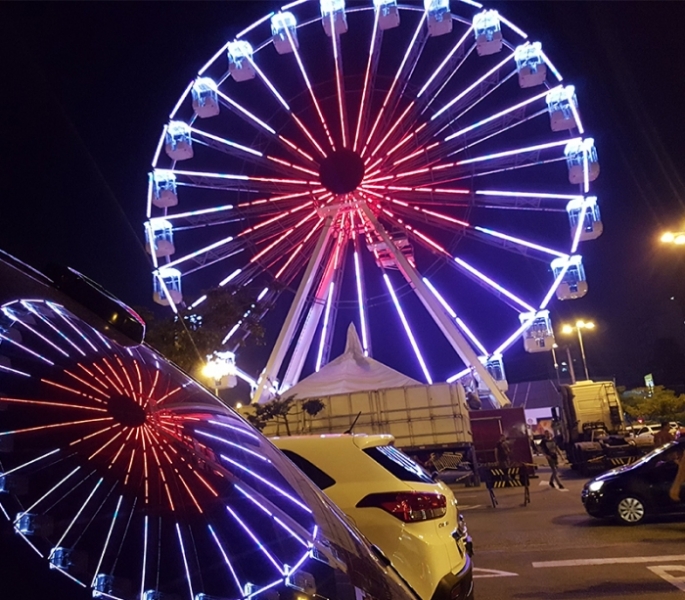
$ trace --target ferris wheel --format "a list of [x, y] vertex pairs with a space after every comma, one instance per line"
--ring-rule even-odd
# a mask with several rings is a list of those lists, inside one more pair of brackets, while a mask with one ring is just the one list
[[[603, 233], [597, 200], [589, 187], [599, 174], [598, 152], [584, 128], [574, 86], [568, 84], [536, 41], [502, 15], [472, 0], [407, 2], [380, 0], [345, 4], [344, 0], [301, 0], [279, 6], [235, 35], [200, 69], [174, 106], [154, 154], [148, 187], [146, 237], [152, 258], [155, 301], [165, 305], [198, 305], [199, 280], [215, 286], [256, 286], [260, 291], [251, 312], [261, 316], [274, 307], [289, 306], [282, 328], [261, 377], [252, 380], [256, 400], [297, 383], [308, 360], [316, 371], [328, 361], [339, 316], [352, 310], [365, 354], [372, 355], [375, 331], [395, 331], [393, 344], [414, 355], [425, 381], [434, 382], [426, 350], [439, 331], [454, 352], [454, 370], [446, 381], [455, 381], [472, 374], [499, 404], [507, 404], [502, 354], [521, 337], [528, 352], [550, 351], [555, 340], [548, 309], [552, 299], [579, 299], [588, 291], [579, 245]], [[239, 322], [224, 336], [222, 350], [236, 348], [246, 334]]]

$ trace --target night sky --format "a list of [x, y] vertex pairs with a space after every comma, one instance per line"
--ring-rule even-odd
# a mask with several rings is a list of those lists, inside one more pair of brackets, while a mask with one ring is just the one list
[[[188, 81], [225, 40], [276, 5], [265, 2], [163, 3], [9, 3], [0, 8], [5, 87], [0, 115], [3, 146], [0, 230], [0, 247], [38, 267], [54, 260], [68, 264], [91, 276], [131, 305], [151, 307], [151, 277], [142, 239], [147, 172], [162, 124]], [[681, 75], [685, 54], [676, 24], [685, 17], [685, 4], [669, 2], [512, 2], [491, 4], [541, 42], [567, 81], [576, 85], [586, 129], [596, 138], [602, 173], [593, 187], [599, 198], [606, 233], [582, 249], [591, 290], [583, 300], [552, 304], [554, 322], [591, 317], [600, 327], [586, 340], [590, 371], [596, 376], [616, 377], [621, 384], [638, 384], [653, 365], [653, 341], [668, 334], [682, 342], [682, 251], [658, 245], [658, 234], [663, 228], [685, 226], [681, 173], [685, 162], [681, 116], [685, 90]], [[553, 377], [551, 357], [526, 355], [518, 343], [506, 360], [510, 381]]]
[[[142, 240], [147, 173], [161, 128], [178, 96], [202, 64], [231, 36], [276, 5], [270, 2], [3, 3], [0, 9], [0, 39], [4, 86], [0, 101], [0, 247], [35, 266], [55, 261], [74, 266], [134, 306], [152, 306], [148, 263]], [[683, 174], [685, 170], [685, 82], [685, 46], [682, 42], [685, 2], [527, 2], [489, 3], [540, 41], [566, 79], [576, 85], [586, 127], [597, 141], [602, 173], [594, 188], [601, 202], [605, 233], [584, 250], [590, 290], [586, 298], [570, 303], [552, 303], [555, 321], [593, 318], [599, 329], [585, 340], [591, 373], [616, 378], [620, 384], [637, 385], [654, 366], [654, 339], [669, 336], [684, 342], [681, 296], [685, 297], [683, 250], [658, 245], [658, 235], [663, 229], [685, 227]], [[11, 598], [76, 598], [71, 583], [41, 567], [41, 579], [22, 575], [24, 565], [36, 566], [29, 548], [23, 545], [8, 553], [2, 536], [0, 596]], [[507, 364], [511, 381], [552, 377], [551, 358], [527, 355], [518, 349]]]

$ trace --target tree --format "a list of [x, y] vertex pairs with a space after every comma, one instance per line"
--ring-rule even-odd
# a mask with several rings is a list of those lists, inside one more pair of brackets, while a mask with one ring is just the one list
[[638, 388], [623, 392], [621, 397], [624, 410], [633, 418], [662, 421], [672, 421], [682, 417], [685, 412], [685, 394], [676, 395], [674, 391], [667, 389], [663, 386], [657, 386], [653, 388], [649, 387]]
[[158, 319], [151, 311], [137, 309], [146, 322], [147, 328], [145, 340], [165, 357], [189, 373], [197, 375], [200, 367], [205, 363], [207, 356], [219, 348], [226, 333], [236, 324], [241, 321], [250, 334], [250, 338], [261, 341], [264, 332], [259, 322], [259, 315], [252, 313], [256, 301], [249, 290], [221, 287], [207, 292], [205, 300], [196, 307], [179, 307], [178, 314], [171, 314]]
[[[290, 412], [295, 404], [295, 395], [283, 399], [278, 397], [268, 403], [252, 405], [254, 413], [246, 415], [246, 419], [255, 427], [262, 432], [270, 421], [275, 421], [278, 426], [282, 422], [285, 427], [287, 436], [291, 435], [290, 423], [289, 418], [297, 415], [291, 415]], [[324, 403], [318, 399], [307, 399], [302, 404], [302, 413], [312, 418], [325, 408]]]

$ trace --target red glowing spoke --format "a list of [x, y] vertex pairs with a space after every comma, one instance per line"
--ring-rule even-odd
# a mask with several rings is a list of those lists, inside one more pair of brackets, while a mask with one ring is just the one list
[[138, 399], [136, 395], [136, 391], [130, 378], [129, 374], [119, 356], [114, 356], [119, 366], [125, 377], [130, 392], [132, 397], [139, 405], [143, 403]]
[[119, 424], [115, 424], [96, 431], [92, 433], [71, 442], [70, 442], [69, 446], [73, 446], [77, 444], [86, 440], [91, 439], [108, 431], [115, 428], [120, 426]]
[[129, 464], [126, 473], [124, 481], [124, 485], [125, 487], [128, 483], [136, 453], [136, 448], [134, 447], [131, 453]]
[[395, 120], [394, 124], [390, 127], [385, 135], [370, 154], [370, 158], [373, 158], [377, 154], [392, 135], [400, 124], [404, 124], [403, 123], [407, 115], [416, 104], [412, 101], [405, 109], [401, 115]]
[[292, 169], [297, 170], [312, 176], [318, 177], [318, 173], [309, 169], [299, 166], [279, 158], [270, 155], [266, 155], [265, 158], [280, 165], [288, 167]]
[[99, 402], [102, 402], [89, 394], [84, 393], [69, 387], [52, 381], [47, 379], [41, 378], [41, 382], [46, 384], [82, 397]]
[[19, 403], [41, 405], [52, 407], [68, 408], [73, 409], [101, 412], [107, 412], [107, 410], [102, 408], [90, 407], [79, 405], [63, 403], [59, 403], [45, 400], [33, 400], [4, 397], [0, 397], [0, 403], [6, 402], [11, 403]]
[[303, 218], [295, 225], [287, 230], [273, 242], [268, 246], [252, 257], [249, 262], [253, 263], [257, 261], [288, 237], [296, 230], [303, 225], [317, 214], [316, 209]]
[[[99, 379], [95, 374], [86, 368], [83, 364], [79, 363], [78, 362], [77, 366], [87, 373], [87, 374], [101, 386], [106, 389], [108, 388], [107, 384]], [[104, 395], [109, 398], [109, 395], [105, 394]]]
[[172, 396], [178, 392], [183, 389], [182, 386], [179, 386], [174, 389], [166, 394], [161, 398], [157, 401], [157, 404], [161, 404]]
[[[63, 372], [84, 385], [98, 393], [108, 399], [110, 396], [100, 389], [81, 378], [67, 370], [65, 368]], [[102, 402], [104, 401], [97, 399], [93, 399], [98, 402]]]
[[52, 429], [62, 427], [83, 425], [97, 422], [112, 421], [113, 417], [104, 417], [93, 419], [51, 424], [28, 428], [4, 432], [0, 432], [0, 437], [10, 435], [40, 431], [47, 429]]
[[323, 217], [319, 219], [317, 223], [308, 233], [304, 240], [291, 252], [286, 261], [286, 262], [277, 273], [275, 276], [275, 280], [280, 280], [284, 272], [293, 261], [313, 235], [320, 230], [320, 227], [324, 221]]
[[[301, 121], [292, 112], [291, 115], [301, 129], [319, 152], [324, 156], [326, 155]], [[285, 137], [279, 134], [278, 138], [294, 150], [304, 157], [310, 162], [314, 162], [314, 158]]]
[[104, 444], [97, 450], [91, 454], [88, 458], [88, 460], [90, 460], [94, 458], [98, 454], [112, 443], [118, 438], [122, 435], [124, 434], [124, 430], [123, 430], [118, 433], [110, 438], [111, 439]]
[[95, 367], [107, 381], [115, 391], [119, 394], [123, 394], [122, 390], [118, 387], [116, 383], [109, 377], [100, 366], [95, 363], [93, 363], [93, 367]]
[[128, 434], [126, 438], [113, 458], [108, 467], [108, 469], [111, 469], [114, 465], [116, 461], [117, 461], [123, 450], [126, 445], [131, 437], [133, 433], [133, 429], [131, 429]]
[[149, 405], [150, 399], [154, 398], [156, 387], [159, 381], [160, 374], [160, 370], [155, 370], [155, 375], [153, 381], [151, 385], [150, 391], [143, 407], [145, 409]]

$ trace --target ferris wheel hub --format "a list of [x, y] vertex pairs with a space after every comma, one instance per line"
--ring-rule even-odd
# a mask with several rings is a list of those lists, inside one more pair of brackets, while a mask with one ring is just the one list
[[346, 194], [355, 191], [362, 181], [365, 173], [364, 163], [361, 157], [356, 152], [344, 148], [331, 153], [320, 163], [319, 174], [321, 184], [329, 191], [335, 194]]
[[130, 427], [138, 427], [143, 425], [146, 421], [146, 414], [143, 408], [134, 400], [128, 396], [122, 395], [115, 395], [110, 397], [107, 403], [107, 410], [111, 417], [119, 424]]

